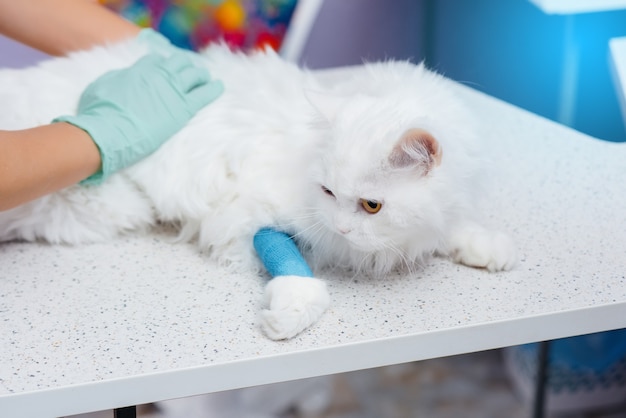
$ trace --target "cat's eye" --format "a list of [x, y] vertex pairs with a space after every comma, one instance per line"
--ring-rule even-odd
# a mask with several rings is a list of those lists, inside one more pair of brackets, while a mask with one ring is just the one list
[[324, 193], [332, 197], [335, 197], [334, 193], [329, 189], [322, 185], [321, 187]]
[[360, 202], [365, 211], [371, 214], [375, 214], [379, 212], [380, 211], [382, 207], [382, 203], [380, 202], [375, 201], [371, 200], [361, 199]]

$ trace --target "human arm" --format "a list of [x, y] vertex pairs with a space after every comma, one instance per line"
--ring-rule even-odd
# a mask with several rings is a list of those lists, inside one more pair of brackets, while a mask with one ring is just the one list
[[0, 0], [0, 33], [15, 40], [51, 55], [64, 55], [72, 51], [87, 49], [95, 45], [119, 41], [137, 36], [140, 31], [139, 27], [110, 11], [95, 1], [84, 0]]
[[154, 151], [185, 124], [198, 110], [212, 101], [220, 94], [223, 88], [220, 82], [211, 80], [206, 69], [195, 67], [185, 54], [175, 54], [168, 58], [152, 54], [141, 59], [131, 67], [106, 73], [87, 87], [80, 99], [77, 114], [59, 117], [54, 124], [20, 131], [0, 131], [0, 209], [7, 209], [85, 179], [90, 183], [98, 183], [112, 173], [130, 165]]
[[98, 146], [102, 159], [102, 170], [86, 180], [90, 183], [99, 183], [112, 173], [129, 166], [153, 152], [164, 142], [181, 129], [196, 112], [217, 98], [223, 92], [223, 84], [219, 81], [211, 80], [208, 71], [204, 68], [194, 66], [190, 57], [183, 53], [176, 53], [166, 58], [157, 54], [151, 54], [144, 57], [127, 69], [108, 72], [89, 86], [82, 94], [77, 115], [67, 115], [56, 118], [55, 122], [68, 122], [88, 132]]
[[0, 210], [5, 210], [78, 182], [97, 172], [100, 167], [101, 161], [98, 148], [89, 135], [81, 129], [67, 123], [56, 123], [18, 131], [8, 131], [0, 130]]

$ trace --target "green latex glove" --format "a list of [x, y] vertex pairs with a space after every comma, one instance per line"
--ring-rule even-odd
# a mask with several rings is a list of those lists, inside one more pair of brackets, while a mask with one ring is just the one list
[[87, 87], [80, 99], [76, 116], [60, 116], [52, 122], [68, 122], [86, 131], [92, 138], [98, 147], [101, 155], [102, 166], [100, 171], [83, 181], [82, 184], [98, 184], [111, 174], [132, 164], [153, 152], [163, 143], [184, 126], [197, 111], [217, 98], [224, 91], [221, 81], [212, 81], [207, 70], [193, 65], [191, 59], [184, 53], [174, 53], [168, 58], [155, 54], [147, 55], [128, 68], [109, 72], [100, 77]]
[[175, 52], [184, 52], [191, 56], [196, 56], [198, 54], [189, 50], [183, 49], [173, 45], [164, 35], [150, 28], [143, 28], [139, 33], [136, 38], [138, 42], [147, 44], [151, 52], [156, 52], [164, 55], [168, 55]]
[[150, 28], [144, 28], [139, 33], [135, 39], [140, 43], [146, 44], [148, 47], [150, 52], [158, 53], [165, 56], [169, 56], [173, 53], [183, 53], [191, 59], [194, 64], [199, 66], [206, 65], [205, 58], [200, 54], [194, 51], [187, 49], [178, 47], [174, 45], [162, 34]]

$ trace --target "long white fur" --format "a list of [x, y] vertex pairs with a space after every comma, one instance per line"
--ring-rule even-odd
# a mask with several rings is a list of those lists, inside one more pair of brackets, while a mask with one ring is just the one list
[[[324, 266], [345, 267], [366, 274], [382, 275], [397, 267], [411, 268], [433, 252], [453, 255], [455, 260], [495, 270], [511, 268], [516, 259], [512, 243], [498, 235], [499, 250], [494, 252], [490, 233], [473, 222], [473, 201], [479, 190], [475, 179], [482, 162], [472, 120], [445, 80], [421, 66], [402, 62], [368, 64], [362, 72], [333, 89], [323, 88], [311, 74], [285, 62], [271, 51], [249, 55], [233, 53], [223, 46], [214, 46], [202, 52], [212, 76], [223, 81], [226, 90], [220, 98], [199, 112], [186, 127], [146, 160], [115, 174], [101, 186], [74, 186], [0, 214], [0, 240], [24, 239], [74, 244], [108, 240], [119, 234], [145, 230], [159, 221], [177, 224], [185, 241], [195, 239], [213, 260], [235, 269], [260, 268], [252, 247], [252, 236], [260, 227], [273, 226], [294, 234], [314, 269]], [[108, 70], [128, 66], [146, 52], [141, 45], [128, 42], [52, 59], [30, 69], [0, 71], [0, 128], [20, 129], [48, 123], [56, 116], [75, 112], [80, 94], [89, 82]], [[424, 174], [414, 170], [397, 170], [389, 166], [389, 156], [404, 132], [413, 128], [425, 129], [435, 137], [443, 152], [442, 163]], [[360, 199], [383, 202], [383, 209], [373, 216], [361, 209]], [[274, 331], [277, 339], [299, 332], [318, 318], [321, 312], [299, 328]], [[328, 304], [325, 286], [315, 301], [315, 313]], [[332, 190], [334, 197], [324, 193], [322, 186]]]

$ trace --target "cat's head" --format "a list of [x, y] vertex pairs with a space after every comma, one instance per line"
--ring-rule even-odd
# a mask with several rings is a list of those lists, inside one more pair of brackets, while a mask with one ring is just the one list
[[451, 211], [459, 195], [454, 188], [455, 177], [462, 175], [464, 158], [459, 158], [459, 149], [449, 149], [449, 142], [442, 139], [455, 134], [445, 126], [455, 121], [448, 118], [449, 109], [435, 109], [432, 105], [446, 106], [449, 99], [422, 98], [397, 90], [390, 93], [376, 95], [358, 94], [343, 98], [309, 93], [309, 99], [323, 116], [328, 128], [328, 142], [314, 165], [312, 176], [314, 186], [312, 202], [319, 221], [328, 230], [355, 249], [365, 253], [384, 251], [406, 254], [413, 252], [406, 246], [414, 246], [421, 251], [434, 251], [439, 245]]

